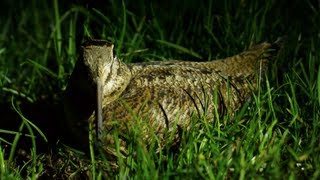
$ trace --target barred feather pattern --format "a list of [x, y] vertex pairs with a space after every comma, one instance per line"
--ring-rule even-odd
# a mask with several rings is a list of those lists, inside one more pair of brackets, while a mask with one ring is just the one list
[[[258, 78], [261, 78], [266, 70], [269, 62], [273, 57], [276, 51], [271, 43], [261, 43], [237, 55], [223, 59], [206, 62], [174, 61], [176, 60], [159, 62], [126, 64], [115, 57], [109, 73], [105, 75], [104, 84], [102, 108], [103, 124], [103, 133], [101, 139], [102, 146], [108, 154], [117, 155], [114, 146], [115, 143], [113, 135], [116, 129], [119, 135], [120, 149], [124, 157], [127, 155], [127, 138], [133, 130], [130, 128], [139, 124], [141, 128], [141, 138], [144, 143], [148, 144], [151, 137], [156, 135], [160, 140], [159, 148], [163, 147], [168, 139], [168, 134], [175, 134], [171, 144], [178, 143], [180, 131], [188, 131], [191, 125], [193, 117], [202, 118], [204, 115], [209, 122], [213, 122], [217, 115], [222, 116], [228, 113], [233, 113], [240, 108], [247, 99], [258, 86]], [[96, 118], [93, 108], [91, 116], [86, 118], [95, 126], [96, 124]], [[67, 121], [77, 121], [80, 119], [71, 119]], [[68, 106], [73, 105], [69, 101]], [[70, 88], [77, 89], [77, 87], [68, 87]], [[89, 67], [88, 71], [92, 71]]]

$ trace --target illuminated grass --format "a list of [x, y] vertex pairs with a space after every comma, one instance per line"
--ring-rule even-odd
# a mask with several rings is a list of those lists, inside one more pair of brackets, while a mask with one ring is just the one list
[[[0, 179], [35, 179], [39, 177], [55, 177], [66, 178], [70, 176], [80, 178], [90, 176], [96, 179], [107, 177], [119, 178], [152, 179], [188, 178], [221, 179], [229, 178], [244, 179], [253, 178], [284, 179], [305, 177], [318, 179], [320, 174], [319, 136], [320, 122], [320, 57], [317, 51], [320, 47], [319, 33], [320, 25], [319, 7], [309, 2], [291, 1], [289, 9], [286, 2], [270, 1], [244, 1], [234, 2], [226, 1], [206, 3], [197, 1], [180, 4], [172, 2], [171, 8], [160, 8], [163, 4], [152, 4], [137, 0], [135, 5], [112, 0], [108, 5], [89, 7], [82, 5], [59, 4], [58, 1], [48, 2], [31, 1], [31, 3], [17, 2], [7, 5], [15, 9], [1, 7], [2, 12], [8, 12], [8, 17], [0, 17], [0, 107], [2, 111], [0, 134]], [[116, 54], [126, 62], [136, 62], [156, 60], [177, 59], [203, 61], [221, 58], [241, 52], [253, 44], [264, 41], [274, 42], [278, 37], [286, 36], [287, 41], [276, 60], [270, 63], [270, 68], [259, 89], [247, 103], [232, 117], [222, 117], [215, 123], [208, 123], [205, 118], [199, 118], [189, 132], [183, 132], [181, 144], [176, 152], [171, 152], [168, 147], [156, 154], [156, 145], [146, 148], [138, 137], [139, 127], [132, 127], [133, 134], [129, 146], [130, 153], [127, 159], [120, 158], [116, 160], [121, 166], [116, 172], [112, 163], [102, 156], [91, 145], [91, 151], [85, 152], [77, 151], [63, 145], [63, 115], [57, 116], [53, 108], [61, 107], [60, 101], [77, 58], [80, 46], [85, 36], [110, 40], [115, 43]], [[48, 139], [49, 143], [40, 143], [51, 135], [60, 137]], [[22, 148], [28, 154], [24, 156], [18, 153]], [[47, 107], [48, 113], [40, 114]], [[298, 12], [294, 11], [295, 7], [303, 10]], [[154, 138], [154, 145], [158, 141]]]

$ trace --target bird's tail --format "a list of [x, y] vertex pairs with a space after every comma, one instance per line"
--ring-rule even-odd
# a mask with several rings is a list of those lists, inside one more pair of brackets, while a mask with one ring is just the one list
[[267, 71], [268, 65], [277, 55], [280, 49], [282, 48], [284, 41], [281, 37], [273, 43], [266, 43], [266, 42], [255, 45], [248, 49], [248, 50], [241, 53], [222, 60], [217, 60], [214, 65], [216, 70], [220, 71], [224, 76], [236, 78], [240, 77], [243, 78], [251, 76], [256, 73], [261, 72], [263, 73]]

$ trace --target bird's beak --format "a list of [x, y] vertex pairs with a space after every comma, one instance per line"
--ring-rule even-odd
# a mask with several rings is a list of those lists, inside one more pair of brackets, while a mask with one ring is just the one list
[[102, 81], [100, 77], [97, 77], [97, 103], [96, 116], [97, 130], [98, 140], [101, 140], [102, 132], [102, 98], [103, 94], [102, 92], [103, 88]]

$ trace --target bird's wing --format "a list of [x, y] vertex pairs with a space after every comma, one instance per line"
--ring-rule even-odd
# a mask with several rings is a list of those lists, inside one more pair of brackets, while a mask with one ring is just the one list
[[171, 66], [160, 66], [156, 68], [147, 67], [142, 71], [134, 76], [126, 89], [120, 97], [120, 98], [104, 107], [105, 126], [112, 128], [114, 123], [118, 123], [120, 128], [127, 128], [131, 122], [136, 123], [139, 118], [155, 132], [163, 133], [167, 130], [170, 130], [177, 125], [183, 129], [189, 128], [191, 120], [191, 116], [195, 115], [200, 116], [206, 113], [212, 121], [215, 112], [222, 115], [226, 108], [233, 111], [240, 106], [243, 100], [242, 95], [232, 83], [215, 72], [189, 67]]
[[190, 67], [203, 70], [210, 71], [214, 71], [219, 74], [226, 77], [233, 78], [239, 78], [244, 77], [248, 78], [254, 74], [264, 72], [267, 68], [269, 60], [278, 52], [279, 48], [277, 43], [269, 44], [271, 43], [262, 43], [253, 46], [247, 50], [233, 56], [228, 57], [224, 59], [213, 60], [206, 62], [197, 62], [176, 60], [164, 61], [160, 61], [144, 63], [137, 63], [129, 65], [131, 70], [136, 73], [146, 68], [157, 68], [160, 66], [179, 66]]
[[247, 51], [225, 59], [202, 63], [177, 61], [130, 64], [129, 67], [132, 73], [132, 79], [127, 87], [118, 99], [104, 106], [103, 110], [104, 116], [104, 124], [108, 134], [116, 127], [126, 136], [131, 129], [132, 123], [144, 126], [141, 130], [145, 136], [144, 140], [156, 132], [160, 139], [164, 139], [165, 132], [171, 132], [178, 128], [186, 129], [190, 128], [191, 120], [193, 115], [200, 116], [205, 114], [208, 120], [213, 120], [216, 115], [223, 115], [226, 111], [233, 112], [240, 107], [256, 86], [256, 82], [251, 82], [256, 76], [259, 66], [265, 67], [266, 63], [270, 56], [266, 54], [271, 45], [268, 44], [262, 44]]

